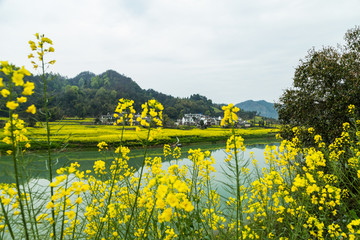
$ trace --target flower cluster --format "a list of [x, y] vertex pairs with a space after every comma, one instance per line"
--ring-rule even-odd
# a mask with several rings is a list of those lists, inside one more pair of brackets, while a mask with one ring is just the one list
[[227, 153], [227, 157], [225, 160], [225, 162], [229, 162], [232, 158], [240, 152], [240, 149], [243, 153], [245, 151], [244, 140], [241, 136], [237, 136], [233, 135], [227, 140], [225, 152]]
[[75, 234], [77, 226], [80, 224], [79, 215], [80, 207], [83, 203], [83, 199], [86, 195], [90, 189], [90, 185], [84, 182], [84, 172], [77, 170], [80, 166], [76, 161], [75, 163], [71, 163], [69, 167], [59, 168], [57, 171], [58, 176], [56, 177], [54, 181], [50, 183], [50, 186], [54, 188], [55, 192], [52, 196], [50, 200], [46, 205], [46, 209], [54, 210], [54, 218], [45, 213], [37, 216], [38, 221], [45, 220], [51, 225], [55, 224], [56, 221], [62, 222], [64, 227], [62, 234], [65, 236], [76, 236]]
[[236, 113], [240, 110], [239, 108], [234, 106], [233, 104], [229, 104], [228, 106], [223, 106], [222, 109], [224, 112], [224, 116], [222, 120], [221, 121], [221, 126], [228, 124], [232, 125], [236, 123], [238, 119], [238, 117]]
[[[1, 90], [0, 92], [3, 97], [7, 100], [6, 106], [9, 110], [13, 111], [18, 108], [20, 104], [27, 102], [27, 96], [31, 95], [35, 92], [33, 91], [35, 86], [34, 83], [28, 81], [24, 82], [24, 76], [31, 76], [30, 72], [23, 67], [22, 68], [18, 68], [10, 64], [6, 61], [0, 61], [0, 71], [4, 73], [7, 79], [0, 78], [0, 86]], [[18, 88], [22, 89], [22, 96], [18, 96], [15, 101], [14, 91], [16, 87], [17, 90]], [[25, 111], [35, 114], [36, 110], [35, 106], [33, 104]]]
[[152, 121], [153, 122], [154, 122], [156, 126], [162, 126], [162, 118], [163, 120], [162, 114], [163, 108], [162, 104], [157, 101], [153, 99], [141, 105], [142, 106], [142, 110], [141, 117], [138, 117], [137, 120], [142, 126], [149, 127]]
[[114, 117], [117, 119], [114, 125], [118, 125], [119, 124], [124, 123], [124, 124], [128, 122], [132, 127], [133, 123], [133, 119], [135, 112], [133, 105], [134, 102], [135, 101], [122, 98], [120, 98], [117, 106], [115, 110]]
[[[53, 47], [51, 46], [53, 45], [52, 41], [43, 34], [36, 33], [35, 35], [36, 39], [36, 42], [30, 40], [29, 43], [30, 47], [33, 52], [36, 52], [38, 61], [39, 61], [41, 66], [43, 67], [47, 64], [53, 65], [55, 63], [55, 59], [50, 61], [45, 63], [44, 60], [44, 56], [46, 53], [50, 53], [55, 51]], [[34, 60], [31, 61], [31, 62], [35, 70], [39, 67], [39, 63], [38, 63]], [[28, 55], [28, 59], [32, 59], [36, 57], [32, 53]]]
[[7, 122], [4, 127], [4, 135], [6, 136], [2, 141], [10, 145], [16, 146], [20, 143], [25, 143], [25, 147], [29, 149], [30, 145], [28, 142], [28, 138], [24, 135], [27, 133], [27, 129], [25, 127], [25, 122], [21, 119], [19, 119], [17, 114], [12, 114], [12, 119]]

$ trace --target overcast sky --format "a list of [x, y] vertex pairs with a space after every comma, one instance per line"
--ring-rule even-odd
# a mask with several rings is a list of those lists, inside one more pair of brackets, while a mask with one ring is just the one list
[[236, 103], [250, 99], [257, 100], [277, 101], [284, 89], [291, 87], [294, 70], [300, 59], [305, 57], [309, 49], [313, 47], [319, 49], [323, 46], [334, 46], [338, 43], [343, 44], [343, 36], [347, 30], [360, 24], [360, 0], [354, 0], [207, 0], [12, 0], [0, 0], [0, 60], [6, 60], [19, 66], [31, 67], [27, 58], [30, 51], [28, 40], [34, 40], [34, 32], [43, 33], [54, 41], [55, 52], [53, 56], [57, 61], [50, 71], [72, 78], [83, 71], [90, 71], [96, 74], [112, 69], [131, 78], [143, 88], [149, 88], [178, 97], [187, 97], [196, 93], [203, 95], [218, 103]]

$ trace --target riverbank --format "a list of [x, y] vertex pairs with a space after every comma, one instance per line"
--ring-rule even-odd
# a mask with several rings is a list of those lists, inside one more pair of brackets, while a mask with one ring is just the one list
[[[104, 141], [111, 146], [117, 146], [120, 141], [121, 127], [110, 125], [93, 125], [71, 124], [60, 124], [55, 122], [51, 124], [51, 134], [52, 148], [58, 148], [65, 147], [71, 149], [94, 149], [100, 141]], [[191, 129], [187, 130], [177, 129], [171, 129], [165, 128], [156, 133], [156, 137], [150, 143], [151, 146], [160, 146], [166, 144], [175, 144], [178, 138], [181, 145], [186, 145], [196, 143], [214, 143], [224, 141], [230, 136], [230, 130], [225, 128], [217, 127], [210, 127], [206, 129]], [[262, 143], [271, 142], [275, 141], [275, 136], [278, 132], [278, 128], [264, 128], [254, 127], [256, 128], [236, 129], [236, 133], [244, 138], [245, 142]], [[135, 127], [126, 127], [124, 132], [123, 141], [124, 145], [131, 147], [141, 147], [143, 139], [146, 139], [147, 129], [143, 128], [139, 131], [136, 131]], [[32, 150], [42, 150], [45, 146], [47, 136], [45, 129], [39, 125], [36, 127], [31, 127], [27, 128]], [[1, 141], [0, 146], [0, 150], [7, 150], [7, 145]], [[0, 138], [4, 137], [3, 131], [0, 131]]]

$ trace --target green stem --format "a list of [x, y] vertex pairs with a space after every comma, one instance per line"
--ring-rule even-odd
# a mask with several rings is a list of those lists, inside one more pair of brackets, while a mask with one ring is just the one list
[[[29, 238], [25, 215], [24, 208], [22, 200], [22, 196], [20, 187], [19, 178], [19, 174], [17, 162], [17, 152], [16, 139], [14, 135], [15, 127], [13, 121], [13, 110], [9, 110], [10, 130], [11, 136], [12, 152], [12, 156], [14, 167], [15, 175], [16, 185], [19, 201], [21, 212], [22, 220], [24, 228], [26, 240], [30, 239]], [[9, 80], [9, 90], [10, 94], [9, 97], [9, 101], [12, 101], [12, 82], [13, 81]]]
[[[64, 236], [64, 232], [65, 220], [66, 204], [66, 199], [68, 198], [65, 194], [64, 198], [63, 207], [62, 218], [61, 225], [60, 240], [62, 240]], [[67, 176], [65, 184], [65, 191], [67, 191], [68, 181], [68, 176]], [[53, 220], [55, 221], [54, 218]]]
[[79, 209], [79, 203], [76, 208], [76, 213], [74, 221], [74, 226], [72, 234], [72, 238], [70, 239], [76, 239], [73, 237], [75, 237], [76, 223], [78, 215], [78, 209], [79, 211], [78, 207]]
[[125, 235], [125, 239], [127, 239], [127, 235], [128, 236], [131, 223], [132, 219], [134, 215], [135, 208], [137, 204], [140, 188], [143, 172], [144, 167], [147, 154], [149, 138], [150, 137], [151, 125], [151, 120], [153, 119], [150, 119], [150, 123], [147, 135], [145, 147], [143, 160], [140, 172], [140, 174], [137, 187], [135, 194], [135, 200], [133, 205], [131, 209], [131, 215], [129, 220], [128, 223]]
[[[38, 236], [36, 237], [39, 238], [39, 234], [36, 219], [36, 215], [33, 203], [33, 197], [29, 183], [25, 183], [24, 179], [22, 179], [22, 180], [24, 186], [25, 202], [28, 212], [29, 217], [30, 219], [32, 218], [34, 222], [34, 224], [31, 224], [31, 229], [33, 233], [34, 236]], [[27, 194], [29, 194], [29, 200], [28, 202]], [[26, 191], [26, 187], [27, 185], [28, 193]], [[28, 178], [27, 176], [26, 178]], [[35, 230], [34, 228], [35, 226]]]
[[[141, 239], [145, 239], [144, 235], [145, 235], [149, 226], [149, 224], [151, 220], [151, 218], [153, 214], [155, 207], [155, 203], [152, 209], [147, 222], [145, 226], [144, 230], [142, 234]], [[153, 202], [156, 202], [156, 198], [155, 201]]]
[[[207, 176], [209, 179], [205, 180], [207, 181], [207, 187], [209, 203], [209, 209], [208, 207], [209, 211], [212, 207], [214, 207], [214, 213], [215, 211], [215, 206], [213, 206], [213, 201], [214, 201], [213, 198], [214, 197], [212, 193], [211, 181], [210, 181], [210, 172], [208, 166], [207, 168], [208, 176]], [[211, 225], [211, 230], [210, 228], [212, 238], [215, 239], [214, 232], [212, 228], [213, 226], [213, 222]], [[212, 218], [210, 211], [210, 222]]]
[[[119, 164], [118, 164], [115, 159], [116, 164], [116, 168], [114, 174], [112, 174], [112, 177], [110, 190], [110, 194], [107, 202], [105, 211], [102, 218], [104, 218], [108, 213], [108, 207], [111, 201], [111, 199], [113, 194], [113, 190], [115, 185], [115, 182], [116, 174], [119, 168]], [[96, 240], [100, 237], [101, 233], [104, 223], [105, 222], [101, 222], [96, 236], [95, 239]], [[121, 132], [120, 147], [122, 147], [123, 137], [125, 126], [123, 121], [122, 131]], [[120, 153], [119, 154], [120, 156]]]
[[[41, 61], [42, 77], [43, 85], [44, 105], [44, 111], [46, 123], [47, 143], [48, 170], [49, 170], [49, 180], [51, 183], [53, 178], [52, 169], [51, 148], [51, 140], [50, 136], [51, 136], [49, 121], [48, 101], [47, 92], [47, 83], [45, 73], [45, 66], [44, 59], [43, 57]], [[56, 239], [56, 226], [55, 215], [55, 211], [52, 207], [51, 214], [52, 214], [52, 218], [54, 221], [52, 225], [53, 235], [53, 239]], [[54, 205], [53, 197], [54, 193], [54, 188], [50, 185], [51, 201]], [[45, 52], [42, 46], [41, 48], [41, 52]]]
[[[240, 212], [242, 208], [240, 189], [240, 171], [239, 173], [240, 168], [239, 165], [239, 161], [237, 152], [236, 139], [236, 135], [234, 123], [232, 123], [232, 135], [234, 136], [233, 140], [234, 148], [235, 161], [236, 169], [236, 192], [237, 196], [236, 207], [236, 239], [239, 239], [239, 236], [242, 230], [243, 229], [238, 229], [242, 227], [242, 215]], [[241, 239], [243, 239], [242, 233], [241, 235]], [[240, 227], [239, 224], [239, 220], [240, 222]]]
[[3, 213], [4, 219], [5, 217], [5, 222], [8, 227], [10, 234], [13, 240], [15, 239], [14, 234], [9, 221], [8, 216], [5, 210], [5, 208], [1, 200], [0, 202]]

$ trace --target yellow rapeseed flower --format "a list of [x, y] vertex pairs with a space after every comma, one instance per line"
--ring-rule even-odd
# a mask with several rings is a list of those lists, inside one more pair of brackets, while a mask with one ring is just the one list
[[28, 43], [29, 43], [30, 47], [32, 50], [33, 51], [35, 51], [37, 48], [35, 42], [34, 42], [30, 40]]
[[351, 103], [348, 107], [348, 112], [350, 113], [354, 113], [355, 109], [355, 106], [352, 104]]
[[311, 127], [309, 128], [308, 129], [308, 133], [313, 134], [315, 130], [313, 130], [315, 129]]
[[33, 104], [27, 108], [26, 112], [34, 114], [36, 113], [36, 108], [34, 104]]
[[14, 101], [9, 101], [6, 103], [6, 107], [10, 109], [10, 110], [14, 110], [20, 105]]
[[65, 213], [65, 214], [69, 219], [73, 219], [75, 217], [76, 213], [75, 212], [71, 210], [71, 211]]
[[31, 74], [27, 69], [26, 70], [24, 66], [22, 66], [21, 69], [17, 70], [18, 73], [21, 74], [28, 76], [32, 75]]
[[161, 215], [160, 215], [162, 220], [161, 222], [159, 218], [159, 221], [160, 223], [164, 221], [170, 222], [172, 215], [172, 209], [170, 208], [166, 208], [168, 209], [165, 209]]
[[45, 42], [50, 44], [51, 46], [53, 44], [51, 39], [50, 39], [46, 37], [45, 38], [43, 34], [42, 36], [44, 37], [41, 38], [41, 42], [45, 43]]
[[11, 199], [9, 198], [2, 198], [2, 201], [1, 202], [5, 205], [9, 205], [11, 203]]
[[167, 197], [166, 198], [166, 202], [172, 207], [176, 207], [179, 203], [179, 201], [176, 195], [172, 193], [169, 193]]
[[33, 82], [26, 82], [24, 85], [24, 89], [22, 94], [25, 95], [31, 95], [35, 92], [33, 91], [35, 87], [35, 86]]
[[54, 208], [54, 204], [51, 200], [51, 202], [49, 202], [46, 206], [47, 209]]
[[5, 89], [2, 89], [0, 93], [1, 93], [1, 94], [5, 99], [9, 94], [10, 96], [10, 94], [9, 90]]
[[17, 102], [20, 103], [24, 103], [28, 100], [27, 99], [26, 97], [19, 97], [21, 98], [17, 98]]
[[124, 124], [128, 122], [132, 127], [133, 123], [133, 117], [135, 113], [133, 106], [134, 101], [132, 100], [121, 98], [118, 103], [118, 104], [115, 110], [116, 113], [114, 115], [115, 118], [118, 118], [115, 125], [117, 124], [124, 123]]

